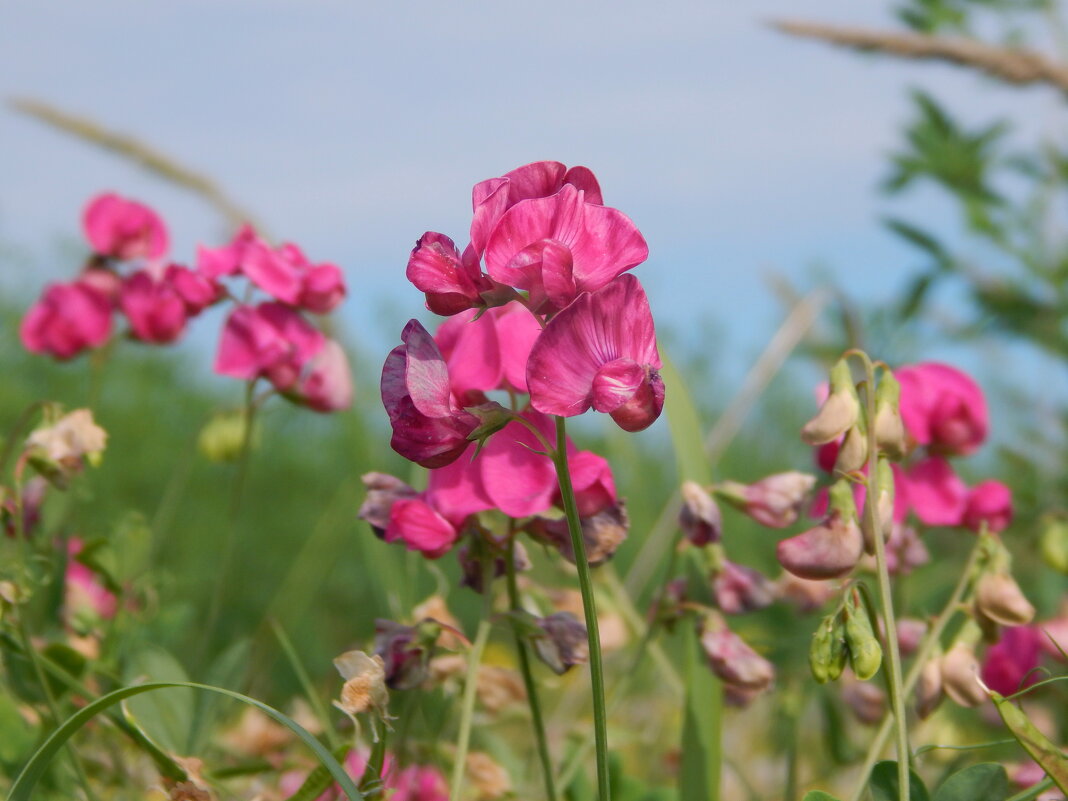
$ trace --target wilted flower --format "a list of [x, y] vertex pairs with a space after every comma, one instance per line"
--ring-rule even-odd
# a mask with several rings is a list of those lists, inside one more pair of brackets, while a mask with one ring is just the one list
[[767, 607], [776, 599], [774, 583], [756, 569], [734, 563], [724, 559], [718, 571], [712, 575], [712, 592], [717, 605], [724, 613], [732, 615], [746, 613]]
[[582, 295], [551, 320], [533, 346], [527, 365], [527, 383], [534, 408], [544, 413], [569, 417], [583, 413], [590, 408], [609, 414], [626, 431], [639, 431], [651, 425], [663, 410], [664, 386], [659, 374], [661, 363], [656, 344], [653, 322], [645, 292], [635, 277], [625, 274], [598, 291]]
[[682, 484], [681, 491], [682, 504], [678, 516], [679, 527], [690, 542], [697, 546], [703, 546], [721, 541], [722, 532], [722, 515], [716, 502], [700, 485], [692, 481], [687, 481]]
[[538, 619], [534, 621], [544, 634], [534, 640], [535, 649], [540, 659], [557, 674], [561, 675], [577, 664], [584, 664], [589, 658], [587, 628], [571, 612], [562, 611]]
[[377, 536], [383, 539], [390, 520], [390, 513], [393, 503], [397, 500], [416, 497], [419, 493], [406, 483], [391, 475], [375, 472], [369, 472], [360, 477], [367, 491], [367, 495], [357, 514], [359, 518], [369, 523]]
[[955, 702], [964, 707], [980, 706], [988, 699], [978, 680], [978, 663], [972, 646], [963, 642], [956, 642], [941, 659], [941, 677], [943, 690]]
[[383, 716], [389, 700], [385, 682], [384, 662], [379, 655], [369, 656], [361, 651], [349, 651], [335, 658], [333, 663], [345, 681], [342, 689], [340, 702], [336, 702], [339, 708], [347, 714], [355, 715], [372, 709]]
[[714, 488], [717, 496], [739, 509], [761, 525], [773, 528], [783, 528], [794, 524], [808, 499], [816, 481], [815, 476], [795, 471], [789, 471], [768, 476], [748, 485], [730, 481], [721, 483]]
[[63, 416], [51, 424], [35, 429], [26, 440], [26, 449], [30, 462], [43, 476], [62, 489], [68, 478], [83, 469], [85, 463], [96, 464], [101, 457], [106, 444], [107, 432], [95, 423], [90, 409], [77, 409]]
[[[587, 559], [591, 566], [597, 566], [610, 559], [625, 539], [629, 528], [629, 520], [624, 503], [621, 499], [612, 506], [593, 516], [581, 519], [582, 532]], [[576, 560], [566, 519], [550, 519], [538, 517], [532, 520], [526, 529], [534, 539], [557, 548], [563, 557], [574, 564]]]
[[424, 621], [414, 626], [408, 626], [385, 619], [376, 619], [375, 624], [374, 653], [383, 661], [384, 679], [389, 688], [399, 690], [410, 689], [421, 686], [429, 675], [429, 664], [434, 652], [434, 648], [441, 626], [433, 621]]
[[751, 690], [766, 690], [774, 680], [774, 666], [755, 651], [736, 634], [732, 632], [718, 615], [707, 615], [704, 621], [701, 642], [712, 671], [726, 683]]
[[469, 754], [466, 763], [466, 772], [476, 792], [479, 801], [495, 801], [508, 795], [513, 789], [507, 771], [488, 754], [476, 751]]

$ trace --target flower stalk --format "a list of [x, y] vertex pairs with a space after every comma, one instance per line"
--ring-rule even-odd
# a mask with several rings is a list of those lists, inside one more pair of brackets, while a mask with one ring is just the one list
[[567, 462], [565, 418], [556, 415], [555, 419], [557, 442], [552, 457], [556, 470], [575, 557], [588, 637], [592, 689], [598, 788], [599, 801], [610, 801], [611, 793], [609, 774], [607, 734], [607, 715], [604, 689], [605, 685], [597, 614], [591, 574], [586, 552], [576, 498]]

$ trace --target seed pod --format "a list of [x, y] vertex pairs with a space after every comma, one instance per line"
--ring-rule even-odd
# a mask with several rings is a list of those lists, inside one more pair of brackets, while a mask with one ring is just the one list
[[836, 680], [841, 676], [847, 657], [840, 624], [837, 616], [827, 616], [821, 622], [812, 638], [809, 655], [810, 669], [816, 681], [821, 684]]
[[850, 664], [857, 678], [863, 681], [871, 679], [879, 670], [882, 660], [882, 649], [872, 629], [867, 613], [862, 604], [847, 603], [845, 626], [845, 639], [849, 654]]

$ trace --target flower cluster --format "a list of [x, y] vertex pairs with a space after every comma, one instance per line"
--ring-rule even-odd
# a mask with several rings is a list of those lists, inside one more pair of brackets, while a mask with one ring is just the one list
[[[562, 503], [550, 451], [555, 438], [552, 416], [571, 417], [592, 409], [609, 414], [624, 430], [639, 431], [653, 423], [663, 408], [664, 391], [649, 302], [638, 280], [626, 272], [645, 259], [649, 250], [637, 228], [622, 212], [603, 205], [600, 187], [589, 169], [539, 161], [474, 186], [470, 242], [462, 251], [445, 235], [429, 231], [419, 238], [408, 262], [407, 276], [425, 295], [428, 309], [449, 317], [433, 335], [415, 319], [401, 333], [402, 344], [389, 353], [382, 372], [381, 393], [393, 432], [391, 443], [396, 452], [430, 470], [427, 488], [419, 493], [398, 480], [376, 474], [364, 477], [370, 491], [361, 513], [387, 541], [400, 541], [432, 558], [449, 551], [478, 512], [496, 509], [517, 520], [534, 536], [569, 555], [569, 545], [550, 509]], [[603, 559], [611, 554], [627, 526], [607, 462], [595, 453], [576, 450], [568, 440], [567, 457], [588, 542]], [[476, 440], [481, 444], [472, 458], [460, 458]], [[490, 399], [508, 396], [508, 408]]]
[[[168, 260], [169, 235], [159, 214], [142, 204], [108, 192], [91, 199], [83, 216], [83, 232], [93, 252], [78, 277], [72, 282], [50, 284], [24, 317], [20, 331], [24, 346], [33, 353], [47, 353], [63, 361], [89, 349], [101, 347], [111, 338], [114, 313], [125, 316], [130, 338], [159, 346], [177, 341], [184, 333], [190, 320], [209, 307], [238, 296], [249, 298], [254, 287], [270, 298], [256, 305], [236, 301], [227, 319], [215, 364], [215, 372], [247, 381], [263, 378], [288, 399], [323, 413], [349, 407], [352, 396], [351, 374], [341, 345], [327, 337], [302, 315], [302, 311], [322, 314], [332, 311], [346, 295], [342, 272], [333, 264], [312, 264], [294, 244], [271, 248], [246, 225], [229, 245], [215, 249], [200, 247], [193, 269]], [[234, 293], [221, 279], [243, 277], [250, 283], [249, 291]]]

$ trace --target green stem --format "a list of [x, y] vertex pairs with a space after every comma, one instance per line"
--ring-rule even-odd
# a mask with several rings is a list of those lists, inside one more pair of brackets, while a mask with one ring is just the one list
[[[555, 801], [556, 797], [551, 756], [548, 747], [543, 715], [539, 699], [537, 687], [533, 675], [527, 646], [520, 633], [518, 623], [514, 623], [513, 627], [519, 664], [528, 700], [545, 787], [547, 801]], [[514, 532], [510, 532], [506, 562], [506, 577], [510, 608], [515, 611], [521, 610], [514, 560]]]
[[0, 452], [0, 473], [5, 469], [19, 442], [22, 431], [27, 426], [34, 416], [44, 405], [41, 401], [36, 401], [27, 407], [9, 430], [3, 448]]
[[271, 620], [270, 624], [278, 641], [286, 655], [295, 674], [311, 706], [323, 729], [323, 733], [332, 752], [337, 750], [342, 744], [335, 731], [326, 707], [313, 684], [291, 641], [282, 626], [276, 620]]
[[863, 514], [865, 534], [874, 543], [878, 582], [885, 632], [885, 649], [889, 664], [888, 687], [896, 734], [897, 766], [900, 801], [908, 801], [910, 792], [909, 764], [910, 758], [905, 711], [900, 653], [893, 604], [892, 592], [881, 525], [877, 518], [878, 492], [878, 446], [875, 427], [875, 373], [873, 364], [866, 354], [862, 354], [866, 377], [865, 397], [868, 443], [868, 464], [867, 487]]
[[600, 801], [610, 801], [611, 795], [609, 772], [607, 732], [607, 718], [604, 687], [605, 683], [596, 606], [591, 576], [576, 499], [567, 461], [565, 418], [557, 416], [555, 420], [557, 438], [556, 447], [552, 454], [570, 533], [578, 575], [588, 637], [593, 703], [598, 785], [598, 796]]
[[[915, 687], [924, 666], [940, 642], [941, 637], [949, 623], [958, 610], [968, 588], [973, 580], [973, 573], [981, 550], [978, 538], [964, 569], [949, 599], [918, 648], [912, 665], [904, 680], [902, 694], [907, 698]], [[859, 801], [862, 796], [872, 769], [880, 757], [885, 748], [892, 729], [893, 719], [887, 715], [870, 745], [860, 776], [860, 781], [849, 801]]]
[[451, 801], [460, 801], [466, 767], [466, 760], [470, 742], [471, 729], [477, 692], [478, 672], [491, 627], [490, 617], [492, 612], [491, 573], [488, 567], [488, 558], [482, 553], [483, 593], [483, 604], [475, 639], [469, 654], [462, 701], [460, 724], [455, 761], [452, 770], [450, 796]]
[[1053, 779], [1047, 776], [1046, 778], [1021, 792], [1010, 797], [1005, 801], [1031, 801], [1039, 796], [1042, 792], [1053, 787], [1054, 783]]

